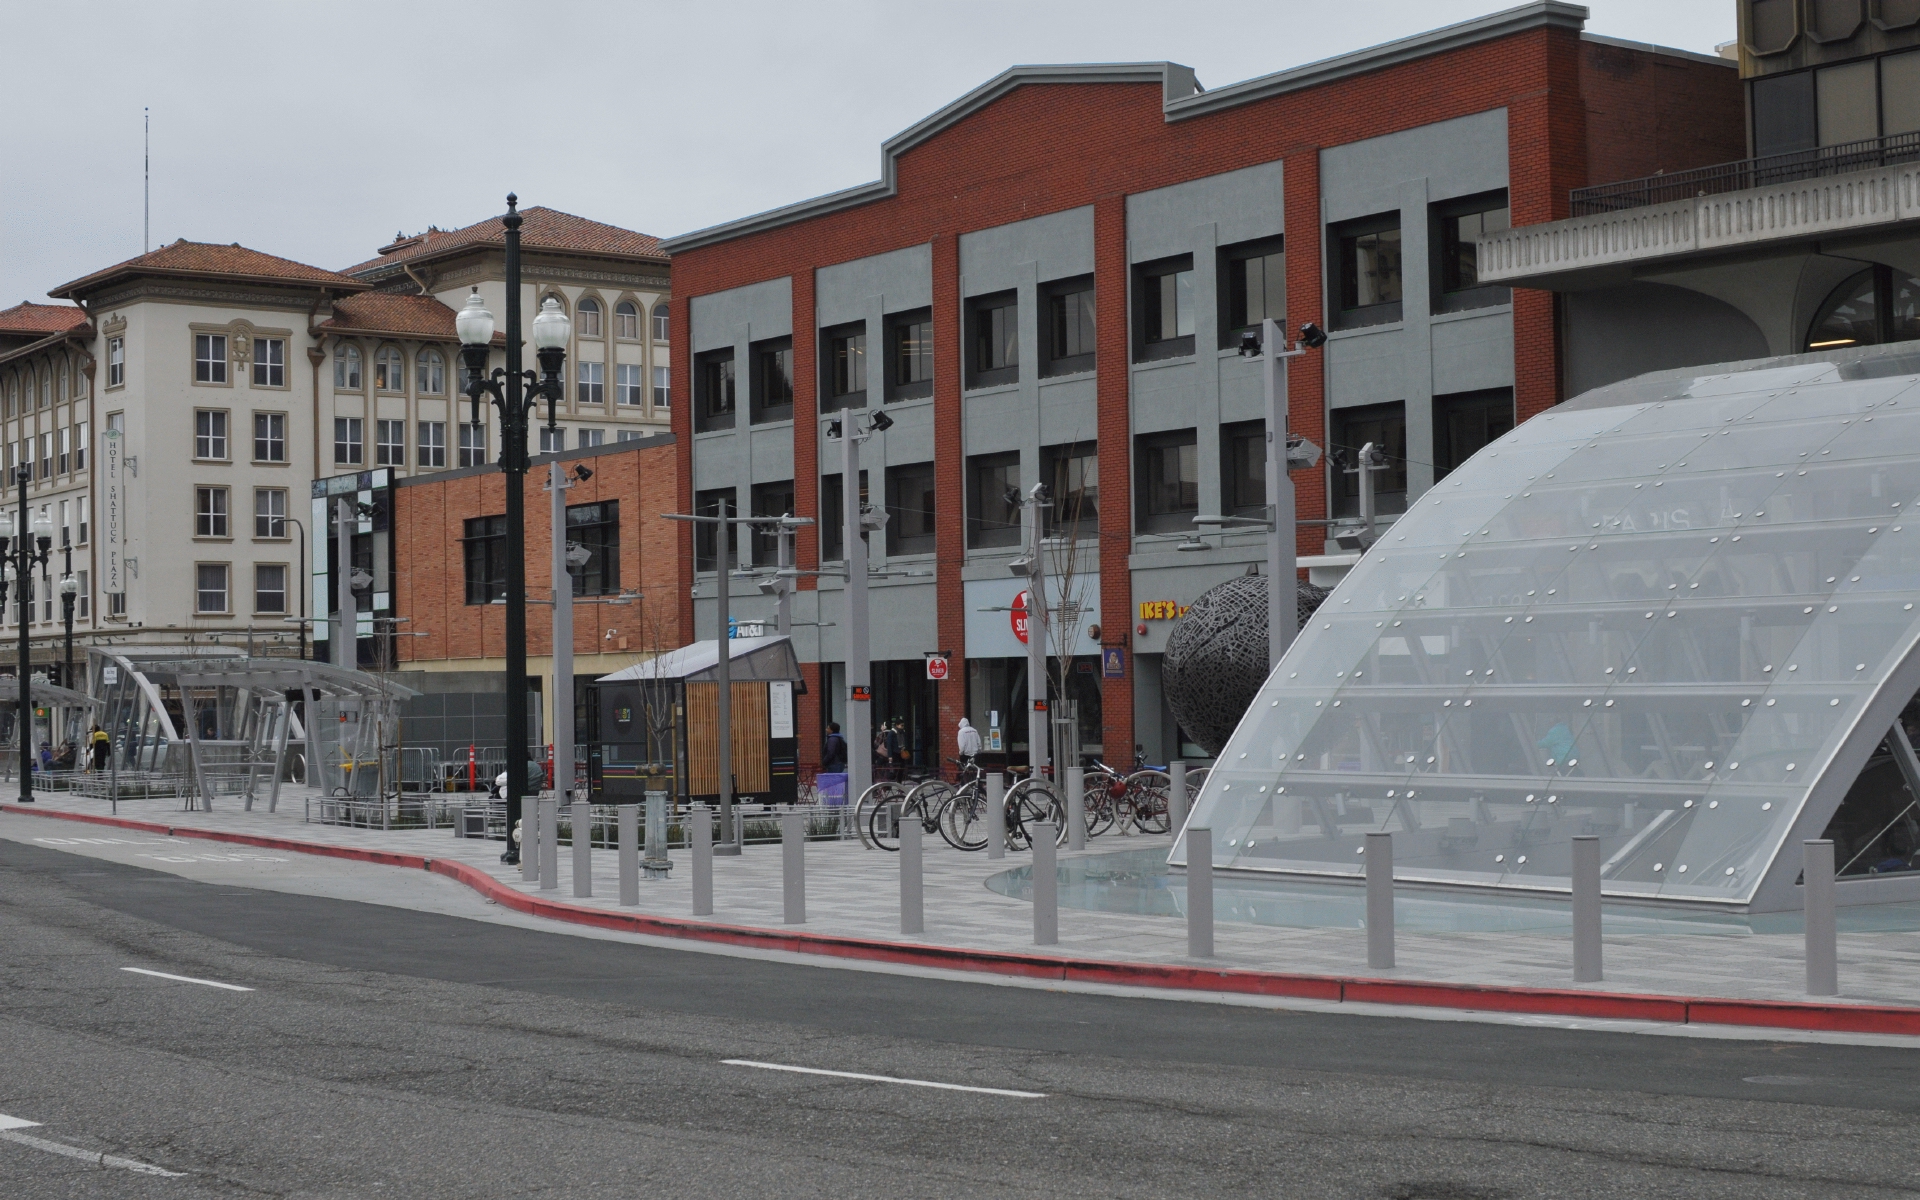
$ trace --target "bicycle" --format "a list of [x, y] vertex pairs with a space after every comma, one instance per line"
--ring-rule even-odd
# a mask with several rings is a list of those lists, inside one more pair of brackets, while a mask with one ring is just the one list
[[1019, 850], [1029, 849], [1033, 843], [1029, 826], [1042, 821], [1052, 822], [1055, 830], [1055, 846], [1064, 845], [1068, 838], [1063, 801], [1050, 782], [1039, 777], [1030, 777], [1022, 780], [1009, 790], [1006, 799], [1006, 835], [1008, 848]]

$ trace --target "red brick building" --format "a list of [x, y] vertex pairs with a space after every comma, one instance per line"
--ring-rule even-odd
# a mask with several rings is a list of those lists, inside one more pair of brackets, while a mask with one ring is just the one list
[[[865, 495], [891, 519], [872, 539], [875, 716], [908, 715], [920, 762], [948, 752], [956, 719], [998, 720], [1014, 757], [1024, 750], [1025, 669], [1005, 624], [1017, 538], [1001, 493], [1043, 481], [1091, 502], [1069, 528], [1085, 617], [1058, 650], [1086, 743], [1119, 763], [1140, 743], [1151, 760], [1192, 754], [1159, 697], [1158, 661], [1174, 611], [1264, 556], [1259, 532], [1206, 534], [1193, 551], [1196, 514], [1257, 513], [1266, 500], [1251, 447], [1263, 441], [1257, 367], [1235, 356], [1240, 334], [1266, 315], [1327, 326], [1333, 341], [1292, 366], [1289, 428], [1346, 455], [1364, 441], [1387, 447], [1380, 508], [1388, 517], [1493, 436], [1564, 397], [1553, 295], [1483, 285], [1474, 273], [1477, 240], [1503, 228], [1565, 216], [1569, 188], [1737, 158], [1745, 141], [1735, 63], [1584, 34], [1585, 8], [1550, 0], [1211, 91], [1176, 63], [1014, 68], [888, 141], [879, 181], [666, 241], [674, 265], [673, 365], [680, 504], [816, 516], [797, 546], [803, 571], [837, 558], [838, 457], [824, 429], [845, 410], [885, 410], [892, 423], [863, 450]], [[844, 702], [838, 583], [826, 574], [796, 605], [796, 640], [811, 683], [800, 710], [803, 757]], [[1293, 475], [1303, 521], [1356, 516], [1353, 479], [1333, 463]], [[711, 637], [712, 607], [681, 592], [680, 622]], [[937, 649], [957, 656], [946, 682], [926, 683], [920, 656]], [[1334, 548], [1321, 524], [1301, 525], [1299, 551], [1312, 557]], [[736, 583], [735, 613], [763, 615], [758, 590]], [[1120, 677], [1108, 675], [1102, 650], [1122, 652]]]

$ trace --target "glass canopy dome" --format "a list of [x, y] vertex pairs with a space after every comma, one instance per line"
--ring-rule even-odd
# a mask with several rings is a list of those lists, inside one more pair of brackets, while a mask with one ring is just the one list
[[[1772, 910], [1798, 907], [1799, 840], [1822, 836], [1868, 764], [1893, 762], [1912, 791], [1883, 812], [1913, 827], [1920, 765], [1898, 720], [1920, 680], [1920, 347], [1908, 344], [1648, 375], [1578, 397], [1515, 428], [1427, 492], [1374, 545], [1316, 613], [1263, 687], [1211, 771], [1188, 826], [1210, 828], [1218, 867], [1358, 877], [1365, 832], [1394, 831], [1397, 878], [1505, 889], [1567, 889], [1573, 835], [1599, 835], [1607, 895]], [[1171, 860], [1185, 864], [1184, 835]]]

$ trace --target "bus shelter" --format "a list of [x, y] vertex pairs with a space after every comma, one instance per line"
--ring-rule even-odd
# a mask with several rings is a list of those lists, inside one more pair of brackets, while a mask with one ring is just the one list
[[[76, 766], [86, 754], [85, 735], [89, 717], [98, 703], [86, 694], [50, 684], [36, 675], [30, 681], [29, 698], [33, 705], [33, 730], [26, 743], [29, 757], [44, 743], [57, 756], [61, 748], [70, 742], [76, 745]], [[5, 778], [16, 778], [21, 749], [18, 718], [19, 681], [13, 676], [0, 676], [0, 763], [4, 763]]]

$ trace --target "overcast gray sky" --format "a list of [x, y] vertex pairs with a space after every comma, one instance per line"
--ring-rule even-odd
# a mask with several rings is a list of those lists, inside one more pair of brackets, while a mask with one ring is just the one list
[[[1191, 65], [1211, 88], [1499, 10], [1503, 0], [1295, 0], [1184, 4], [1174, 0], [974, 0], [836, 3], [437, 0], [0, 2], [8, 49], [0, 152], [0, 308], [142, 251], [142, 106], [152, 107], [151, 239], [231, 242], [333, 269], [366, 259], [398, 230], [459, 226], [502, 211], [505, 194], [662, 237], [877, 178], [880, 141], [1015, 63], [1172, 60]], [[1590, 31], [1706, 52], [1734, 35], [1734, 0], [1591, 0]]]

